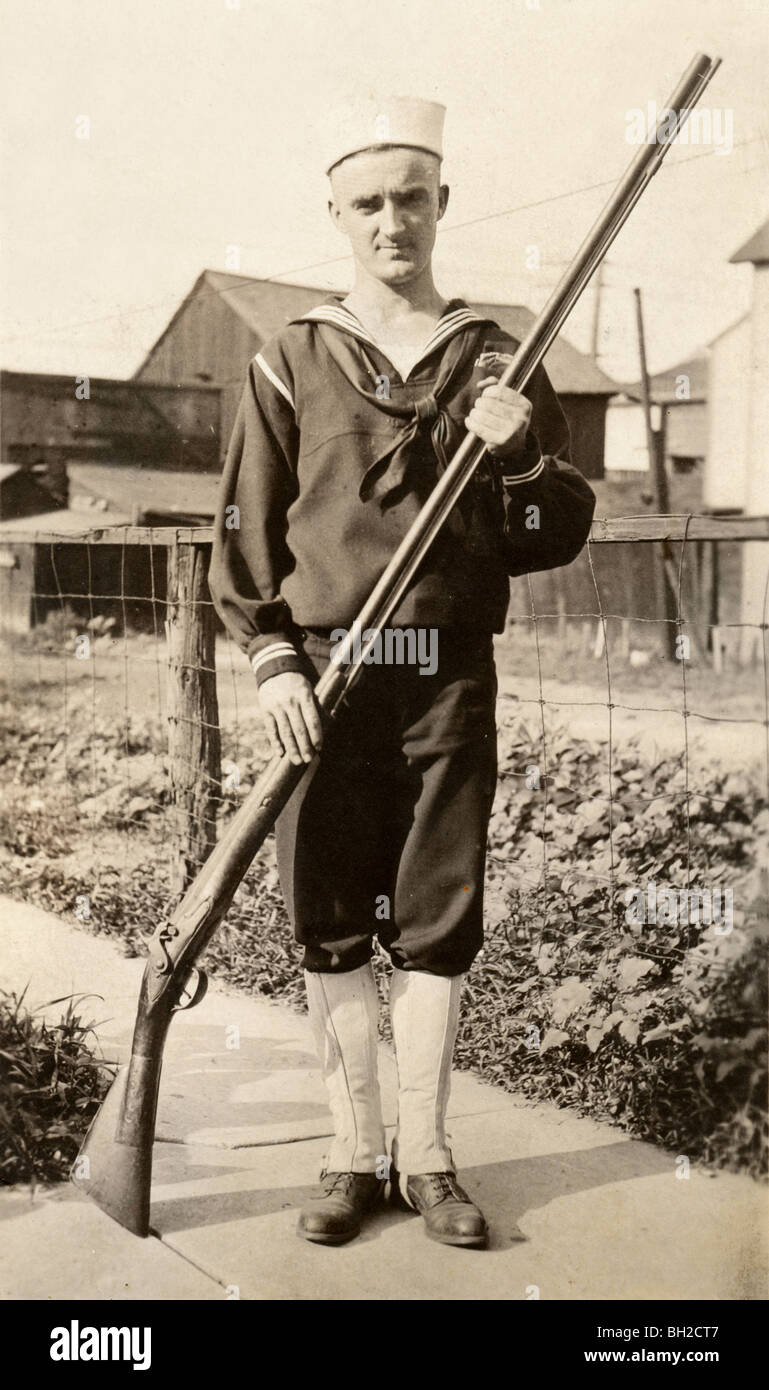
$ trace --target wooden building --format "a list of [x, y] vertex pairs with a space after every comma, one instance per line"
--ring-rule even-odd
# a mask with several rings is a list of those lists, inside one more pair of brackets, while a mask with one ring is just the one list
[[[204, 270], [135, 374], [135, 380], [144, 383], [192, 385], [211, 382], [222, 390], [221, 445], [226, 450], [249, 362], [265, 342], [290, 321], [326, 299], [328, 293], [320, 289]], [[546, 355], [545, 363], [570, 424], [574, 461], [587, 478], [601, 478], [604, 473], [604, 425], [608, 400], [618, 389], [589, 356], [581, 353], [560, 336]], [[493, 318], [515, 337], [521, 340], [535, 317], [528, 308], [518, 305], [475, 303], [472, 308]]]
[[[216, 388], [199, 383], [184, 386], [84, 377], [0, 371], [0, 605], [3, 631], [24, 632], [63, 603], [86, 617], [95, 603], [99, 611], [112, 611], [133, 626], [148, 626], [159, 620], [151, 601], [165, 597], [165, 549], [118, 545], [96, 547], [91, 555], [78, 539], [93, 526], [207, 524], [213, 516], [220, 471], [220, 394]], [[55, 546], [19, 540], [20, 533], [50, 532], [63, 539]], [[124, 605], [122, 594], [134, 596]]]
[[671, 474], [696, 472], [701, 475], [707, 449], [707, 353], [701, 353], [650, 377], [649, 383], [651, 400], [662, 409], [665, 434], [665, 451], [668, 470]]
[[[669, 476], [693, 474], [702, 480], [708, 448], [708, 356], [704, 352], [650, 377], [649, 386], [654, 428], [664, 427], [666, 468]], [[610, 402], [607, 415], [606, 476], [629, 480], [635, 475], [649, 472], [645, 425], [640, 383], [632, 383]]]
[[0, 462], [33, 470], [61, 506], [67, 499], [59, 484], [70, 461], [110, 464], [155, 464], [168, 469], [197, 471], [216, 470], [218, 463], [220, 423], [219, 392], [198, 382], [180, 387], [104, 378], [56, 375], [2, 370], [0, 374]]
[[708, 378], [708, 441], [705, 465], [703, 499], [705, 510], [717, 512], [739, 512], [745, 508], [748, 478], [749, 405], [751, 348], [751, 314], [745, 314], [715, 337], [709, 345]]
[[[746, 515], [764, 515], [769, 513], [769, 471], [766, 454], [769, 435], [769, 219], [730, 257], [731, 263], [752, 265], [752, 299], [749, 320], [749, 344], [747, 352], [747, 391], [742, 403], [746, 418], [747, 442], [743, 509]], [[764, 544], [749, 542], [742, 546], [742, 576], [741, 621], [744, 625], [741, 637], [741, 659], [746, 663], [754, 659], [765, 660], [766, 595], [769, 584], [769, 548]]]

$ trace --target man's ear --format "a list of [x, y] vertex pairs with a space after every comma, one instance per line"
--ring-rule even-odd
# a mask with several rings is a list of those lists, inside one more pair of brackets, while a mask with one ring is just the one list
[[449, 202], [450, 190], [448, 185], [443, 184], [439, 186], [438, 220], [440, 220], [444, 215]]
[[333, 224], [337, 231], [343, 231], [340, 224], [341, 212], [339, 207], [332, 197], [328, 202], [328, 213]]

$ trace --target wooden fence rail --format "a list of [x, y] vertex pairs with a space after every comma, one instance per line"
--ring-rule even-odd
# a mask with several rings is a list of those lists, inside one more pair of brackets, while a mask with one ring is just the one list
[[[679, 514], [664, 516], [652, 514], [642, 514], [635, 516], [597, 518], [593, 521], [589, 539], [592, 544], [639, 542], [708, 540], [713, 541], [769, 541], [769, 516], [720, 516], [696, 514]], [[79, 532], [58, 533], [53, 529], [39, 530], [0, 526], [0, 545], [13, 543], [117, 545], [151, 545], [165, 547], [191, 545], [210, 545], [213, 533], [211, 527], [181, 527], [111, 526], [89, 528]]]

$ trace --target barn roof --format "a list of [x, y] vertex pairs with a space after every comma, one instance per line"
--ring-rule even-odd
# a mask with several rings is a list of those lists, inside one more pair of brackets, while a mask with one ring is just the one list
[[111, 511], [99, 515], [89, 514], [78, 508], [66, 508], [8, 519], [0, 521], [0, 538], [8, 536], [12, 539], [15, 533], [28, 534], [38, 532], [71, 538], [85, 538], [88, 532], [100, 527], [124, 525], [129, 526], [132, 521], [131, 514]]
[[769, 263], [769, 218], [730, 258], [730, 263], [751, 262], [755, 264]]
[[677, 379], [683, 376], [689, 377], [689, 401], [703, 401], [707, 394], [707, 356], [701, 354], [673, 366], [650, 377], [650, 389], [655, 400], [662, 402], [674, 402], [679, 399], [676, 395]]
[[137, 504], [143, 514], [162, 514], [171, 517], [191, 517], [210, 518], [215, 514], [219, 474], [161, 469], [139, 465], [75, 463], [68, 463], [68, 472], [71, 492], [103, 500], [111, 510], [118, 509], [131, 516]]
[[[649, 377], [650, 398], [655, 402], [685, 405], [705, 401], [707, 397], [707, 355], [700, 354]], [[684, 400], [676, 395], [677, 378], [686, 375], [689, 379], [689, 396]], [[634, 399], [641, 399], [641, 390], [640, 381], [627, 385], [623, 390]]]
[[[590, 394], [608, 396], [614, 395], [620, 387], [600, 369], [592, 356], [580, 352], [561, 336], [557, 336], [546, 356], [545, 361], [548, 373], [556, 390], [562, 394]], [[489, 316], [514, 337], [522, 340], [537, 316], [527, 306], [482, 302], [473, 302], [471, 306], [475, 311]]]
[[[216, 293], [262, 342], [266, 341], [291, 321], [328, 298], [330, 291], [315, 287], [283, 283], [205, 269], [138, 370], [137, 375], [142, 372], [158, 347], [184, 311], [187, 305], [199, 296]], [[563, 394], [611, 396], [619, 388], [597, 365], [593, 358], [580, 352], [562, 337], [558, 337], [546, 356], [546, 365], [556, 390]], [[536, 316], [526, 306], [475, 302], [470, 307], [492, 318], [515, 337], [521, 340]]]
[[263, 342], [285, 327], [291, 320], [300, 316], [326, 299], [329, 292], [318, 288], [283, 283], [207, 270], [203, 273], [207, 283]]

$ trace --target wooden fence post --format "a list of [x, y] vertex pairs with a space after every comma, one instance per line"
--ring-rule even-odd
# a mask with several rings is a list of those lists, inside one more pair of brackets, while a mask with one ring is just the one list
[[173, 802], [179, 817], [178, 852], [172, 891], [182, 894], [216, 842], [216, 811], [220, 794], [221, 750], [215, 666], [215, 622], [207, 581], [209, 546], [177, 542], [168, 548], [166, 633], [168, 645], [167, 701], [170, 772]]

